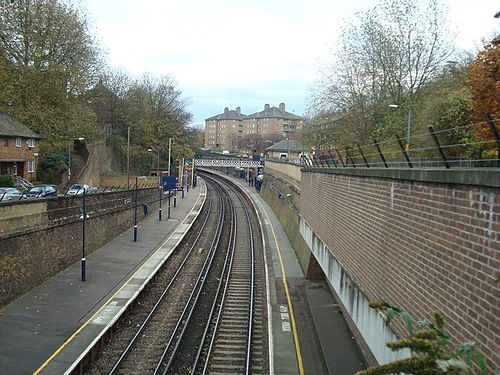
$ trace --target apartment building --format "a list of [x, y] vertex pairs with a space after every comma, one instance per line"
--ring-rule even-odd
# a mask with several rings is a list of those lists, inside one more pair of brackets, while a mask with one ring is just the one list
[[236, 141], [238, 136], [242, 134], [242, 121], [246, 116], [240, 113], [242, 108], [238, 107], [234, 110], [229, 110], [226, 106], [223, 113], [213, 116], [205, 120], [205, 148], [225, 150], [234, 150], [236, 147]]
[[224, 113], [213, 116], [205, 120], [205, 147], [207, 148], [233, 151], [237, 149], [238, 139], [247, 135], [256, 134], [263, 136], [279, 135], [284, 137], [288, 137], [293, 135], [303, 127], [304, 118], [285, 111], [285, 103], [281, 103], [278, 107], [272, 106], [265, 104], [263, 111], [257, 112], [247, 116], [241, 113], [241, 109], [239, 106], [234, 110], [229, 110], [226, 106]]

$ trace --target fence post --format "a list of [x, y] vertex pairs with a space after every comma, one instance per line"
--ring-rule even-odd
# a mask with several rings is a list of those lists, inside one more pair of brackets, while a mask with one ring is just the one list
[[451, 167], [450, 166], [443, 151], [441, 147], [438, 139], [435, 133], [434, 132], [433, 128], [430, 124], [428, 127], [428, 129], [432, 137], [440, 155], [443, 161], [446, 168], [448, 169]]
[[370, 168], [370, 166], [362, 150], [362, 149], [358, 143], [358, 149], [364, 161], [364, 164], [365, 162], [367, 168]]
[[331, 152], [331, 150], [328, 150], [328, 153], [332, 162], [333, 162], [334, 167], [337, 168], [337, 166], [338, 168], [337, 163], [334, 157]]
[[325, 163], [323, 161], [324, 158], [322, 158], [323, 155], [322, 154], [318, 154], [318, 159], [321, 166], [321, 167], [325, 167]]
[[334, 149], [338, 156], [341, 163], [344, 168], [345, 166], [345, 165], [341, 155], [339, 151], [336, 148]]
[[388, 166], [384, 156], [377, 141], [375, 140], [377, 139], [373, 139], [373, 141], [377, 149], [382, 160], [384, 164], [385, 168], [388, 168]]
[[397, 140], [399, 145], [406, 160], [407, 164], [409, 168], [413, 168], [413, 166], [410, 160], [408, 153], [405, 148], [399, 136], [395, 135], [396, 139]]
[[352, 157], [350, 156], [349, 147], [346, 147], [346, 162], [347, 164], [349, 159], [350, 160], [353, 167], [356, 168], [356, 165]]
[[317, 157], [316, 155], [312, 155], [312, 162], [314, 167], [319, 167], [319, 163], [317, 161]]

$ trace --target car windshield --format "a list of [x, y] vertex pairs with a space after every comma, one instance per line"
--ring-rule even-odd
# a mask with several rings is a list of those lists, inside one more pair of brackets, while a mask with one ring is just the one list
[[29, 192], [42, 192], [46, 189], [43, 187], [36, 187], [32, 188]]
[[82, 189], [85, 187], [82, 185], [74, 185], [69, 189]]

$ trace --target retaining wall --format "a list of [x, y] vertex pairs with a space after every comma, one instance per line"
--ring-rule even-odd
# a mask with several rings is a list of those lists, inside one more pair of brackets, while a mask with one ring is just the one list
[[[82, 213], [82, 197], [65, 196], [53, 198], [0, 203], [0, 308], [80, 259], [82, 254], [82, 223], [80, 217]], [[108, 192], [88, 195], [86, 205], [89, 218], [86, 222], [87, 233], [86, 240], [86, 254], [92, 252], [133, 225], [134, 215], [133, 190], [115, 192]], [[138, 221], [144, 217], [143, 204], [148, 204], [150, 211], [157, 208], [159, 197], [158, 189], [138, 189]]]
[[[300, 231], [324, 271], [353, 325], [365, 341], [377, 362], [384, 363], [392, 360], [384, 343], [395, 338], [383, 325], [383, 319], [366, 306], [368, 301], [384, 300], [409, 312], [418, 320], [424, 319], [431, 320], [431, 311], [438, 310], [444, 314], [447, 324], [446, 330], [459, 342], [472, 341], [478, 343], [491, 371], [500, 363], [498, 279], [500, 252], [500, 172], [496, 170], [487, 171], [473, 170], [457, 171], [435, 170], [316, 169], [310, 168], [302, 171], [300, 212], [301, 216]], [[394, 324], [395, 334], [403, 334], [405, 329], [403, 324]]]

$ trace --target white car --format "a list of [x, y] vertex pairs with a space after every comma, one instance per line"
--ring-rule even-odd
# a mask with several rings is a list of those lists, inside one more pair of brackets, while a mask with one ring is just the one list
[[69, 195], [80, 195], [84, 193], [84, 191], [87, 193], [89, 193], [93, 191], [95, 191], [95, 189], [86, 184], [73, 184], [69, 189], [66, 194]]
[[19, 200], [23, 194], [22, 193], [22, 192], [15, 188], [9, 187], [0, 187], [0, 201]]

